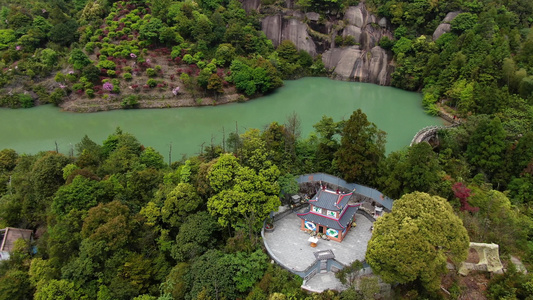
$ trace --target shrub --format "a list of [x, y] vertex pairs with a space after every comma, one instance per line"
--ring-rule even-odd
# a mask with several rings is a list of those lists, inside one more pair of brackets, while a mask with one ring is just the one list
[[34, 101], [32, 97], [30, 95], [26, 94], [19, 94], [18, 96], [18, 100], [22, 108], [30, 108], [34, 106]]
[[162, 68], [160, 65], [156, 65], [155, 67], [155, 71], [157, 72], [161, 72]]
[[154, 79], [150, 79], [147, 81], [147, 85], [152, 88], [157, 86], [157, 81]]
[[92, 89], [87, 89], [86, 92], [87, 96], [91, 98], [93, 98], [95, 94], [94, 90]]
[[104, 90], [109, 92], [113, 90], [114, 87], [112, 83], [108, 82], [106, 82], [102, 85], [104, 86], [102, 87]]
[[93, 53], [95, 48], [95, 43], [93, 42], [88, 42], [85, 46], [85, 50], [89, 53]]
[[113, 71], [116, 67], [116, 66], [115, 62], [108, 60], [103, 60], [105, 61], [100, 61], [100, 63], [98, 65], [99, 68], [109, 69], [113, 69]]
[[342, 35], [337, 35], [334, 40], [335, 40], [335, 45], [337, 46], [341, 46], [343, 42], [343, 38]]
[[112, 70], [107, 70], [107, 72], [108, 76], [113, 77], [116, 75], [116, 71]]
[[150, 77], [154, 77], [156, 74], [155, 70], [153, 68], [149, 68], [146, 70], [146, 74]]
[[56, 88], [51, 94], [49, 99], [53, 104], [57, 105], [62, 102], [63, 97], [65, 96], [65, 92], [64, 90], [60, 88]]
[[132, 74], [130, 73], [124, 73], [123, 76], [123, 78], [127, 80], [131, 80], [132, 78]]
[[192, 64], [194, 60], [194, 59], [190, 54], [186, 54], [183, 58], [184, 59], [182, 60], [188, 64]]
[[66, 79], [65, 75], [63, 73], [59, 72], [57, 72], [54, 78], [55, 81], [58, 82], [64, 82]]
[[84, 84], [82, 83], [75, 83], [72, 87], [72, 89], [76, 91], [81, 90], [85, 89], [84, 88]]
[[121, 106], [124, 108], [133, 108], [137, 106], [138, 104], [138, 97], [134, 95], [130, 95], [130, 96], [125, 97], [121, 103]]
[[177, 48], [172, 50], [171, 54], [171, 58], [174, 59], [178, 57], [180, 57], [181, 53], [181, 49], [177, 46], [176, 46]]
[[67, 80], [70, 82], [76, 82], [78, 78], [77, 78], [76, 74], [72, 71], [70, 71], [66, 76]]

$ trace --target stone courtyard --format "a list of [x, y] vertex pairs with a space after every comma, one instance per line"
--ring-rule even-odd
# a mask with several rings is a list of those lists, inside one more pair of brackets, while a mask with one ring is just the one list
[[[349, 265], [356, 260], [364, 261], [368, 242], [371, 237], [372, 221], [363, 215], [358, 213], [356, 215], [356, 227], [351, 229], [345, 238], [342, 242], [323, 240], [319, 240], [316, 247], [311, 247], [308, 240], [310, 235], [304, 231], [300, 230], [301, 220], [296, 214], [298, 212], [292, 212], [274, 223], [275, 229], [271, 232], [264, 232], [264, 242], [272, 257], [286, 268], [295, 272], [302, 272], [315, 263], [316, 259], [314, 253], [319, 251], [328, 250], [332, 251], [337, 261], [344, 265]], [[319, 291], [327, 289], [338, 289], [341, 285], [330, 271], [326, 274], [318, 274], [306, 283], [313, 290]], [[314, 286], [310, 285], [320, 279]], [[315, 285], [320, 283], [320, 287]]]

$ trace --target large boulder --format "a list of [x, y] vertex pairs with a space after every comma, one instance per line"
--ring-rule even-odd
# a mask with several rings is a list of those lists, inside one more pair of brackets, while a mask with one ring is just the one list
[[348, 23], [349, 24], [354, 25], [361, 28], [362, 27], [367, 24], [366, 23], [366, 17], [364, 13], [365, 12], [366, 14], [366, 9], [362, 9], [361, 5], [357, 6], [352, 6], [347, 9], [344, 18]]
[[334, 71], [334, 76], [339, 79], [373, 83], [383, 85], [390, 85], [390, 75], [393, 71], [393, 67], [390, 63], [391, 58], [383, 48], [376, 46], [369, 51], [362, 50], [357, 46], [350, 46], [352, 47], [336, 48], [330, 49], [323, 54], [323, 61], [326, 68]]
[[311, 37], [308, 33], [306, 24], [296, 18], [285, 19], [279, 14], [265, 17], [262, 22], [262, 29], [265, 34], [272, 42], [275, 47], [279, 46], [280, 43], [285, 40], [290, 40], [295, 44], [298, 50], [304, 50], [314, 57], [317, 56], [316, 45]]
[[242, 6], [244, 10], [248, 13], [252, 11], [253, 10], [259, 10], [261, 2], [261, 0], [242, 0]]
[[461, 13], [460, 11], [455, 11], [453, 12], [449, 12], [442, 21], [436, 29], [433, 34], [432, 37], [434, 41], [436, 40], [442, 35], [451, 31], [451, 24], [450, 26], [451, 21]]
[[436, 40], [442, 35], [451, 31], [451, 25], [449, 24], [443, 23], [438, 26], [434, 32], [432, 37], [434, 41]]
[[344, 28], [343, 33], [343, 37], [349, 36], [353, 36], [356, 43], [360, 43], [362, 31], [361, 28], [357, 27], [354, 25], [348, 25]]
[[445, 17], [442, 22], [445, 23], [449, 23], [454, 19], [456, 19], [454, 18], [462, 12], [460, 11], [455, 11], [453, 12], [449, 12]]

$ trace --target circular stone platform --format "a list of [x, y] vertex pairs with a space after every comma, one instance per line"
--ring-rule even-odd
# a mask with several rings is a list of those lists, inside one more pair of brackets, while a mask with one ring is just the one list
[[349, 265], [356, 260], [364, 261], [368, 242], [372, 234], [371, 230], [372, 222], [364, 216], [360, 214], [355, 214], [357, 226], [349, 231], [345, 239], [341, 242], [323, 240], [319, 240], [316, 248], [311, 247], [308, 241], [309, 234], [300, 230], [301, 220], [295, 213], [292, 213], [275, 222], [275, 230], [272, 232], [264, 232], [264, 242], [270, 250], [272, 255], [286, 268], [295, 271], [303, 271], [315, 262], [315, 257], [314, 252], [326, 250], [332, 250], [336, 260], [345, 265]]

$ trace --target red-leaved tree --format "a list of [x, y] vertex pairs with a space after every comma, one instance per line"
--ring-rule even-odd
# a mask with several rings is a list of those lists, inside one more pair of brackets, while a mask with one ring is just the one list
[[468, 200], [469, 197], [472, 196], [471, 191], [472, 190], [468, 188], [461, 182], [456, 182], [452, 187], [455, 197], [456, 197], [460, 200], [461, 204], [461, 208], [459, 208], [463, 211], [465, 210], [471, 212], [475, 212], [479, 211], [479, 207], [473, 207], [469, 205]]

